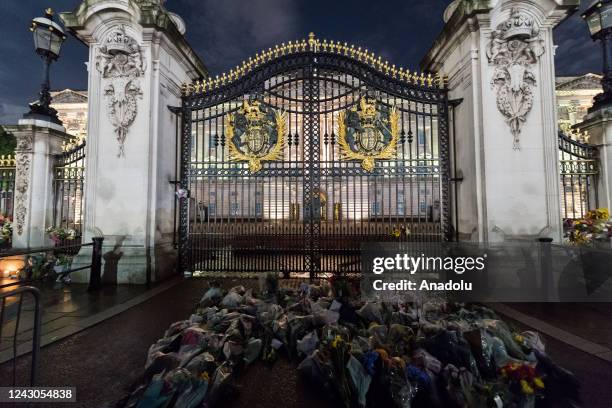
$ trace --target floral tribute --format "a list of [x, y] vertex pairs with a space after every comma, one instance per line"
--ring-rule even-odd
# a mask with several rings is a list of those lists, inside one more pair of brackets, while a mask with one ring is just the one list
[[504, 322], [491, 310], [483, 306], [441, 302], [433, 298], [417, 307], [412, 301], [393, 303], [364, 301], [357, 292], [352, 298], [322, 280], [320, 285], [303, 283], [297, 290], [284, 288], [269, 278], [258, 295], [240, 285], [226, 291], [214, 281], [201, 300], [197, 309], [188, 319], [172, 323], [163, 337], [150, 347], [143, 373], [132, 389], [117, 405], [123, 407], [221, 407], [227, 395], [232, 393], [251, 364], [273, 364], [279, 357], [294, 360], [299, 374], [340, 408], [420, 408], [443, 407], [470, 408], [518, 408], [579, 406], [578, 383], [572, 373], [556, 365], [545, 353], [545, 347], [539, 335], [532, 331], [517, 332]]
[[63, 241], [69, 240], [74, 240], [76, 237], [76, 232], [73, 228], [53, 227], [49, 227], [46, 231], [48, 236], [56, 245], [61, 243]]
[[592, 246], [599, 242], [609, 242], [612, 237], [612, 219], [610, 219], [610, 214], [608, 208], [600, 208], [598, 209], [589, 211], [583, 219], [573, 220], [566, 220], [565, 225], [565, 236], [570, 243], [577, 245]]

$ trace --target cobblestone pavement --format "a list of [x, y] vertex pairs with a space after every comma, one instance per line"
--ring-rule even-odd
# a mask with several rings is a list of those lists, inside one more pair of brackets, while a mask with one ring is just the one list
[[[41, 353], [40, 384], [47, 386], [76, 386], [78, 403], [62, 406], [81, 407], [110, 407], [125, 394], [130, 385], [142, 372], [148, 347], [161, 336], [170, 323], [187, 318], [201, 296], [206, 285], [206, 280], [194, 279], [185, 281], [130, 309], [125, 312], [77, 334], [43, 348]], [[326, 396], [310, 388], [299, 379], [293, 363], [280, 359], [271, 367], [261, 364], [254, 364], [238, 380], [235, 395], [224, 403], [224, 407], [282, 407], [286, 408], [329, 407]], [[582, 384], [584, 407], [593, 408], [612, 408], [612, 365], [552, 339], [546, 338], [548, 352], [557, 363], [575, 372]], [[10, 364], [0, 365], [0, 383], [6, 383], [10, 377]], [[257, 286], [257, 280], [224, 281], [227, 287], [243, 284], [247, 286]], [[28, 358], [23, 358], [18, 361], [21, 377], [25, 378]]]

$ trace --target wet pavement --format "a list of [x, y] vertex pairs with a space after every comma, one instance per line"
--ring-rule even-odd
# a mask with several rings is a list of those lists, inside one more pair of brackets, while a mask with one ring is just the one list
[[612, 303], [574, 303], [566, 302], [564, 303], [512, 303], [507, 305], [513, 309], [546, 322], [554, 326], [578, 336], [608, 348], [612, 350]]
[[[185, 319], [190, 315], [208, 284], [204, 279], [191, 279], [180, 283], [148, 300], [112, 318], [81, 332], [43, 348], [41, 353], [40, 384], [47, 386], [76, 386], [78, 403], [64, 406], [102, 408], [111, 406], [123, 396], [142, 372], [149, 346], [162, 336], [165, 330], [172, 322]], [[286, 408], [327, 407], [332, 406], [325, 395], [303, 383], [297, 374], [294, 363], [281, 359], [271, 366], [257, 362], [242, 374], [230, 399], [224, 401], [224, 407], [282, 407]], [[545, 336], [548, 352], [555, 362], [574, 372], [582, 384], [583, 406], [590, 408], [612, 408], [612, 368], [611, 364]], [[223, 281], [224, 286], [230, 287], [239, 284], [252, 287], [258, 287], [257, 280]], [[5, 364], [0, 367], [0, 381], [4, 386], [10, 377], [10, 365]], [[26, 377], [29, 358], [23, 357], [18, 362], [21, 381]]]
[[[59, 283], [33, 283], [41, 292], [41, 331], [43, 339], [50, 339], [56, 336], [60, 336], [69, 326], [77, 326], [93, 315], [98, 314], [112, 307], [125, 302], [141, 294], [150, 289], [143, 285], [126, 285], [108, 286], [97, 292], [91, 293], [87, 291], [88, 284], [73, 283], [69, 285], [63, 285]], [[34, 302], [31, 295], [24, 295], [21, 314], [18, 324], [16, 319], [19, 306], [18, 297], [9, 297], [6, 301], [6, 307], [2, 321], [0, 348], [0, 362], [12, 357], [12, 338], [17, 330], [17, 346], [31, 342], [34, 320]], [[17, 285], [0, 289], [1, 294], [17, 288]]]

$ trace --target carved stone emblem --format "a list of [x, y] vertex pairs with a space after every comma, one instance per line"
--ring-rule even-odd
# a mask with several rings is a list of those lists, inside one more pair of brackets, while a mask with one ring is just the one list
[[96, 65], [97, 69], [108, 82], [104, 88], [104, 92], [107, 102], [107, 109], [109, 118], [113, 126], [119, 145], [119, 157], [124, 156], [124, 145], [129, 128], [135, 120], [137, 113], [137, 98], [143, 97], [139, 79], [144, 73], [146, 68], [141, 53], [140, 47], [134, 39], [126, 34], [124, 28], [123, 27], [110, 33], [99, 50]]
[[251, 174], [259, 171], [262, 167], [262, 162], [276, 160], [281, 157], [284, 144], [286, 115], [280, 112], [264, 106], [258, 100], [251, 103], [244, 101], [242, 106], [236, 113], [226, 116], [226, 126], [228, 137], [228, 144], [231, 161], [248, 161]]
[[514, 149], [520, 149], [520, 137], [521, 129], [533, 105], [533, 89], [536, 85], [536, 80], [532, 69], [544, 52], [544, 41], [540, 38], [539, 29], [533, 19], [518, 9], [512, 9], [510, 18], [498, 25], [497, 29], [491, 33], [491, 39], [487, 48], [488, 61], [495, 69], [491, 83], [496, 91], [496, 101], [498, 110], [505, 118], [509, 126], [514, 139]]
[[398, 138], [399, 120], [399, 114], [395, 108], [390, 108], [380, 105], [374, 100], [370, 100], [366, 97], [361, 97], [359, 105], [340, 113], [338, 119], [338, 141], [341, 151], [343, 160], [360, 160], [363, 169], [368, 172], [374, 171], [376, 159], [388, 159], [395, 156]]
[[15, 228], [19, 236], [22, 235], [24, 228], [27, 211], [29, 185], [31, 169], [31, 163], [33, 147], [33, 134], [26, 134], [17, 136], [17, 143], [15, 151], [15, 159], [17, 172], [15, 178]]

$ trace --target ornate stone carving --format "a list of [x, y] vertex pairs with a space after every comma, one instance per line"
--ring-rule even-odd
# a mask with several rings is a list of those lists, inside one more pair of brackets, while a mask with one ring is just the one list
[[538, 62], [539, 58], [544, 52], [544, 41], [540, 38], [539, 29], [532, 18], [518, 9], [512, 9], [510, 18], [498, 25], [497, 29], [491, 33], [491, 39], [487, 48], [487, 55], [489, 63], [495, 67], [491, 83], [496, 92], [496, 101], [498, 110], [504, 116], [514, 138], [514, 149], [520, 149], [520, 137], [521, 129], [533, 105], [533, 89], [536, 85], [535, 75], [531, 69]]
[[119, 144], [119, 157], [124, 156], [124, 145], [129, 128], [135, 120], [137, 113], [137, 99], [143, 97], [139, 79], [144, 73], [146, 68], [141, 53], [140, 47], [134, 39], [126, 34], [124, 28], [123, 27], [110, 33], [100, 48], [96, 63], [96, 68], [108, 82], [104, 88], [104, 92], [107, 102], [107, 109], [109, 118], [114, 128]]
[[22, 235], [24, 228], [28, 208], [28, 193], [31, 174], [31, 161], [33, 149], [33, 134], [17, 135], [15, 154], [16, 169], [15, 184], [15, 217], [14, 221], [16, 230], [18, 235]]

